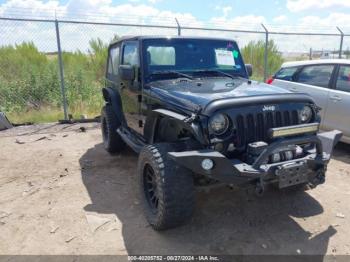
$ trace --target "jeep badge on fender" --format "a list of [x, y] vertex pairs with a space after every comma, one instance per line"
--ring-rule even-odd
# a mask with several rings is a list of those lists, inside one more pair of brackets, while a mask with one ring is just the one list
[[252, 73], [252, 65], [245, 65], [235, 40], [227, 39], [188, 37], [162, 37], [136, 36], [120, 39], [110, 44], [109, 49], [106, 74], [106, 84], [102, 91], [105, 102], [101, 115], [101, 125], [104, 147], [110, 154], [122, 153], [126, 145], [139, 154], [137, 169], [138, 182], [144, 209], [144, 213], [150, 225], [156, 230], [163, 230], [181, 225], [191, 217], [195, 204], [195, 187], [219, 184], [234, 185], [239, 187], [254, 186], [256, 195], [262, 195], [268, 185], [284, 188], [299, 185], [309, 185], [313, 187], [325, 182], [327, 165], [331, 157], [334, 146], [341, 137], [341, 132], [337, 131], [318, 133], [320, 117], [312, 98], [306, 94], [292, 93], [283, 89], [249, 80]]

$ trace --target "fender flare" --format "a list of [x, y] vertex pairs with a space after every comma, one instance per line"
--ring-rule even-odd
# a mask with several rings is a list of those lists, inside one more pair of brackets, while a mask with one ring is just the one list
[[123, 112], [122, 103], [120, 95], [118, 91], [109, 87], [106, 87], [102, 89], [102, 94], [104, 99], [106, 103], [112, 106], [113, 111], [123, 126], [126, 126], [126, 122], [127, 123]]
[[155, 141], [155, 136], [157, 132], [159, 121], [162, 117], [167, 117], [175, 120], [179, 125], [188, 130], [192, 133], [197, 141], [202, 144], [208, 144], [207, 140], [203, 134], [203, 131], [199, 122], [197, 121], [189, 122], [185, 121], [190, 117], [165, 109], [156, 109], [151, 111], [147, 118], [145, 129], [145, 138], [149, 144], [153, 144]]

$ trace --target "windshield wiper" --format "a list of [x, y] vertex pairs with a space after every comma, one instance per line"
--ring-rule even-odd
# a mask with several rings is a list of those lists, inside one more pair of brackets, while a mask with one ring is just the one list
[[195, 79], [191, 76], [187, 74], [176, 71], [170, 70], [166, 70], [168, 71], [155, 71], [150, 74], [151, 75], [174, 75], [184, 77], [192, 80]]
[[242, 77], [241, 75], [237, 76], [234, 76], [232, 75], [219, 70], [213, 69], [204, 69], [200, 70], [196, 70], [193, 72], [198, 73], [214, 73], [219, 74], [223, 76], [226, 76], [232, 79], [234, 79], [238, 77]]

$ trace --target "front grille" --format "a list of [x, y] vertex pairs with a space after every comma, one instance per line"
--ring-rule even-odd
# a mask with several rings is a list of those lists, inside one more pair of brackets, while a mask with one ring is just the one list
[[261, 141], [269, 142], [268, 131], [271, 128], [277, 127], [281, 127], [299, 124], [299, 119], [297, 109], [292, 111], [280, 111], [268, 112], [253, 114], [247, 114], [245, 115], [241, 114], [236, 117], [237, 137], [236, 143], [236, 147], [243, 147], [252, 142]]

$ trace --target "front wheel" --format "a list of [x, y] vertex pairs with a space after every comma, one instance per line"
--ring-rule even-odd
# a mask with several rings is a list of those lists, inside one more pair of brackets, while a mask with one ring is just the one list
[[163, 230], [178, 226], [182, 224], [192, 216], [194, 205], [194, 186], [192, 173], [187, 169], [177, 166], [176, 163], [167, 156], [167, 152], [175, 151], [174, 147], [170, 144], [157, 144], [144, 147], [140, 154], [138, 164], [138, 173], [140, 180], [140, 190], [146, 217], [151, 226], [156, 230]]

